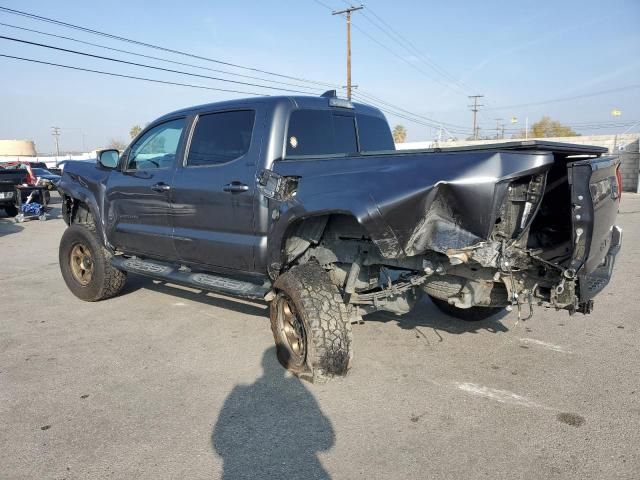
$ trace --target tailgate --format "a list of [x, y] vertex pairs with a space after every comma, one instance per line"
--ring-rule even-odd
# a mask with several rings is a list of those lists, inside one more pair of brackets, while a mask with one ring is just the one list
[[621, 243], [621, 230], [615, 224], [620, 198], [620, 192], [617, 175], [620, 160], [616, 157], [599, 157], [568, 163], [568, 174], [571, 191], [572, 207], [573, 239], [574, 246], [571, 267], [577, 274], [579, 284], [580, 304], [586, 304], [608, 284], [612, 272], [615, 256], [619, 251]]

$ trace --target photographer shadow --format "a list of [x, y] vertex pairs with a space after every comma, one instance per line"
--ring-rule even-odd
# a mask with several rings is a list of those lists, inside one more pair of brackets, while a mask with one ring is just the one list
[[318, 460], [317, 452], [329, 450], [335, 444], [335, 434], [329, 419], [322, 413], [316, 400], [299, 379], [287, 373], [277, 361], [275, 347], [265, 350], [262, 361], [263, 375], [250, 385], [237, 385], [226, 399], [212, 434], [212, 446], [224, 461], [222, 479], [330, 479], [329, 475]]

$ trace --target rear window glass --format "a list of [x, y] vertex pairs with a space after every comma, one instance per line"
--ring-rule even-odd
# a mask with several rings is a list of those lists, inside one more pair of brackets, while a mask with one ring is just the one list
[[[289, 121], [286, 152], [287, 156], [350, 154], [360, 151], [373, 151], [394, 150], [395, 147], [390, 129], [385, 119], [369, 115], [357, 114], [354, 118], [353, 114], [323, 110], [297, 110], [291, 113]], [[358, 150], [358, 140], [361, 145]]]
[[356, 115], [360, 145], [361, 151], [372, 151], [395, 150], [395, 146], [390, 128], [385, 119], [368, 115]]
[[287, 155], [321, 155], [354, 153], [358, 151], [354, 116], [339, 114], [324, 110], [296, 110], [290, 115], [287, 139]]

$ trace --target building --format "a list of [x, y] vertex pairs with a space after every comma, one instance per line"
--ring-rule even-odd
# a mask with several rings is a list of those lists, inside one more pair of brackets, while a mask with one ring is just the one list
[[29, 140], [0, 140], [0, 162], [5, 157], [24, 157], [22, 156], [32, 157], [36, 156], [35, 142]]

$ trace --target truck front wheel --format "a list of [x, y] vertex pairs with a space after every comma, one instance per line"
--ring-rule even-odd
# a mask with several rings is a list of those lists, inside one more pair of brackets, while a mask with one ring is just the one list
[[118, 294], [124, 285], [126, 278], [126, 273], [114, 268], [111, 264], [111, 254], [100, 242], [95, 232], [90, 225], [74, 224], [67, 228], [61, 239], [59, 250], [59, 262], [62, 275], [67, 286], [75, 296], [86, 301], [97, 301], [109, 298]]
[[310, 263], [294, 267], [276, 280], [274, 287], [277, 293], [271, 304], [270, 313], [271, 327], [276, 345], [278, 359], [283, 366], [301, 378], [314, 382], [324, 381], [331, 377], [346, 375], [352, 358], [352, 336], [351, 325], [341, 296], [338, 290], [331, 282], [327, 274], [319, 265]]

